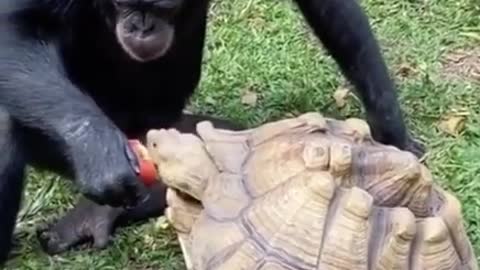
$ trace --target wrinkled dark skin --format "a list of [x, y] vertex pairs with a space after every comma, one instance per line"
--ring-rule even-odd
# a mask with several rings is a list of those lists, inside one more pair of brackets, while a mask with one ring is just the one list
[[[6, 260], [11, 247], [12, 234], [23, 191], [24, 170], [27, 164], [61, 173], [73, 179], [87, 201], [58, 224], [68, 224], [77, 236], [61, 234], [62, 225], [40, 233], [40, 239], [48, 251], [62, 251], [74, 244], [71, 240], [95, 234], [97, 246], [105, 246], [103, 239], [109, 230], [96, 231], [95, 223], [99, 220], [113, 221], [124, 214], [112, 214], [99, 208], [110, 207], [116, 212], [140, 210], [135, 216], [142, 220], [142, 213], [139, 206], [129, 210], [121, 210], [126, 206], [134, 206], [149, 196], [162, 196], [148, 193], [137, 178], [138, 163], [127, 143], [127, 138], [137, 138], [152, 128], [169, 127], [178, 122], [186, 103], [199, 83], [202, 61], [209, 0], [2, 0], [0, 6], [0, 119], [4, 125], [0, 125], [0, 211], [0, 264]], [[368, 121], [375, 139], [421, 155], [424, 151], [421, 145], [412, 140], [405, 127], [393, 84], [367, 20], [356, 0], [295, 0], [306, 20], [346, 76], [355, 87], [364, 104]], [[159, 216], [163, 211], [164, 204], [156, 204], [154, 214]], [[52, 245], [48, 235], [59, 235]], [[92, 211], [81, 211], [87, 207]]]

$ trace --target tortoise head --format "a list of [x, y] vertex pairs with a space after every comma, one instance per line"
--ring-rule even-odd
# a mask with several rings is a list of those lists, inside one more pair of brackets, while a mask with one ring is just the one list
[[203, 142], [196, 136], [192, 134], [181, 133], [174, 129], [160, 129], [158, 130], [150, 130], [147, 134], [147, 148], [152, 159], [156, 165], [160, 176], [163, 182], [169, 186], [177, 189], [191, 196], [196, 199], [200, 200], [209, 180], [218, 173], [214, 163], [210, 158], [206, 150]]

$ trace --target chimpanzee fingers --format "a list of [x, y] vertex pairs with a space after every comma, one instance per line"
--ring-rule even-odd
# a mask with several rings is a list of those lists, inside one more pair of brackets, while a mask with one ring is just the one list
[[44, 225], [37, 229], [37, 237], [43, 250], [48, 254], [56, 254], [61, 253], [84, 243], [93, 243], [94, 248], [104, 248], [109, 244], [109, 240], [113, 231], [114, 225], [120, 214], [125, 211], [120, 208], [115, 208], [108, 206], [99, 205], [90, 200], [82, 199], [79, 203], [64, 216], [54, 223], [48, 225]]
[[133, 148], [132, 150], [129, 144], [126, 144], [125, 147], [125, 154], [132, 168], [137, 174], [140, 173], [140, 168], [139, 161], [136, 155], [135, 154]]
[[84, 196], [88, 199], [93, 201], [100, 205], [109, 205], [113, 207], [121, 207], [123, 204], [123, 199], [118, 191], [116, 192], [110, 189], [106, 189], [101, 193], [87, 192], [83, 192]]
[[73, 229], [70, 233], [64, 234], [55, 229], [55, 227], [45, 224], [38, 228], [36, 232], [37, 234], [37, 238], [43, 251], [48, 254], [51, 255], [59, 254], [64, 252], [75, 245], [83, 240], [81, 235], [76, 234]]
[[117, 207], [134, 207], [140, 198], [140, 190], [142, 187], [141, 180], [137, 176], [140, 171], [138, 159], [128, 143], [124, 143], [124, 151], [126, 163], [120, 162], [120, 164], [124, 164], [125, 167], [117, 169], [117, 177], [115, 178], [107, 179], [107, 182], [115, 181], [104, 190], [103, 198], [98, 198], [107, 202], [110, 206]]
[[103, 196], [105, 200], [108, 200], [108, 205], [115, 207], [121, 207], [128, 208], [136, 206], [140, 198], [140, 189], [142, 188], [140, 180], [136, 177], [128, 176], [118, 180], [121, 184], [112, 188], [106, 190]]
[[142, 192], [145, 188], [142, 183], [140, 179], [137, 177], [132, 178], [134, 179], [127, 179], [123, 186], [124, 186], [125, 191], [124, 189], [125, 193], [124, 205], [128, 207], [135, 207], [140, 201]]
[[112, 228], [111, 228], [110, 224], [109, 224], [105, 226], [101, 226], [93, 231], [93, 247], [97, 249], [103, 249], [109, 245], [111, 237], [111, 232]]
[[42, 250], [46, 253], [50, 255], [54, 255], [62, 253], [67, 251], [83, 243], [92, 242], [94, 248], [102, 249], [108, 246], [110, 242], [111, 230], [111, 224], [101, 224], [95, 228], [91, 228], [90, 230], [86, 230], [84, 234], [71, 234], [67, 236], [61, 234], [57, 231], [48, 228], [44, 228], [37, 230], [37, 238], [41, 246]]
[[405, 148], [405, 150], [410, 152], [412, 153], [419, 158], [422, 158], [425, 154], [426, 153], [426, 149], [425, 145], [418, 141], [410, 137]]
[[116, 181], [116, 185], [110, 185], [102, 188], [102, 192], [83, 192], [86, 197], [100, 205], [108, 205], [112, 207], [132, 207], [136, 205], [140, 197], [141, 182], [134, 174], [121, 177], [114, 180], [108, 180], [111, 181]]

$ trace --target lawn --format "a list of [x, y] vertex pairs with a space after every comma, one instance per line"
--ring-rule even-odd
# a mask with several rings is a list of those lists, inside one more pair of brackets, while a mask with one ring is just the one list
[[[461, 200], [469, 236], [480, 261], [480, 10], [477, 0], [392, 0], [364, 0], [360, 2], [367, 11], [391, 72], [395, 79], [408, 124], [417, 137], [426, 142], [429, 151], [426, 160], [437, 181]], [[202, 83], [191, 105], [191, 110], [229, 118], [250, 125], [315, 110], [321, 111], [326, 115], [339, 118], [364, 116], [356, 98], [348, 98], [346, 106], [338, 108], [332, 94], [338, 89], [348, 87], [334, 63], [311, 33], [290, 1], [229, 0], [215, 2], [212, 8]], [[183, 269], [182, 257], [171, 229], [161, 229], [154, 221], [138, 226], [120, 230], [110, 248], [100, 251], [78, 250], [50, 258], [41, 252], [35, 236], [36, 226], [60, 214], [73, 205], [77, 195], [70, 183], [50, 174], [32, 171], [29, 178], [28, 190], [17, 230], [18, 245], [14, 252], [16, 256], [8, 263], [8, 269]], [[465, 120], [457, 135], [452, 135], [439, 128], [444, 118], [451, 121], [461, 118]]]

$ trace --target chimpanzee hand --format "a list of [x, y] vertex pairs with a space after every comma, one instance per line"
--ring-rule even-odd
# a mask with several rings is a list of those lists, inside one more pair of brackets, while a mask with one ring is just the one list
[[94, 248], [104, 249], [109, 243], [116, 228], [129, 225], [139, 221], [145, 221], [150, 218], [155, 218], [162, 215], [166, 206], [166, 187], [161, 181], [157, 181], [152, 185], [144, 189], [140, 189], [140, 200], [136, 207], [128, 209], [111, 207], [107, 205], [99, 205], [83, 197], [74, 208], [69, 210], [66, 215], [62, 217], [54, 223], [45, 224], [37, 229], [37, 237], [43, 250], [50, 255], [58, 254], [76, 247], [81, 244], [92, 242]]
[[[372, 137], [377, 141], [384, 144], [396, 146], [398, 148], [402, 150], [408, 151], [412, 153], [419, 158], [423, 157], [426, 151], [425, 146], [419, 141], [414, 138], [407, 130], [404, 126], [403, 121], [388, 121], [388, 118], [381, 121], [377, 120], [376, 115], [369, 115], [368, 122], [371, 127]], [[389, 115], [386, 112], [385, 115]], [[393, 119], [395, 117], [389, 117]]]
[[419, 158], [419, 159], [423, 157], [426, 151], [424, 144], [413, 138], [412, 136], [408, 135], [405, 137], [399, 137], [399, 140], [385, 140], [385, 138], [375, 136], [375, 132], [373, 135], [374, 135], [375, 140], [379, 141], [379, 142], [395, 146], [402, 150], [408, 151], [412, 153]]
[[409, 151], [419, 158], [422, 158], [424, 155], [426, 151], [425, 145], [411, 137], [408, 137], [408, 138], [403, 150]]
[[45, 224], [37, 229], [37, 236], [42, 248], [46, 253], [51, 255], [63, 252], [79, 244], [83, 244], [88, 240], [93, 240], [93, 247], [101, 249], [108, 245], [111, 233], [113, 231], [115, 222], [123, 210], [120, 208], [114, 208], [107, 205], [102, 206], [98, 205], [91, 201], [83, 199], [78, 206], [71, 210], [55, 224]]
[[76, 128], [77, 133], [70, 133], [70, 138], [67, 139], [69, 152], [73, 167], [77, 184], [83, 194], [88, 198], [100, 204], [107, 204], [114, 207], [135, 205], [138, 199], [139, 186], [141, 183], [138, 179], [137, 175], [138, 171], [138, 161], [132, 150], [129, 146], [127, 138], [118, 130], [114, 127], [106, 125], [91, 125], [84, 127]]

